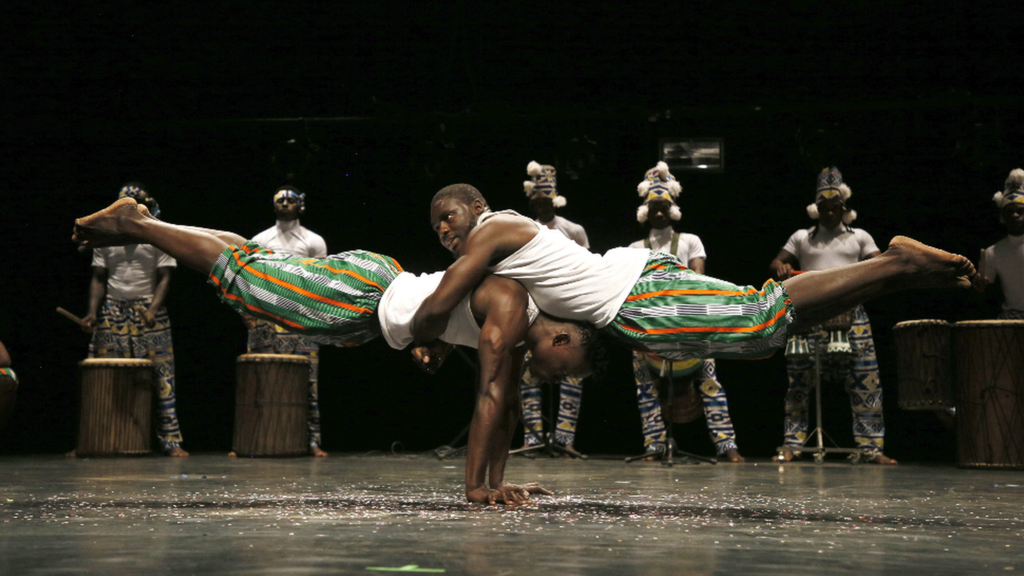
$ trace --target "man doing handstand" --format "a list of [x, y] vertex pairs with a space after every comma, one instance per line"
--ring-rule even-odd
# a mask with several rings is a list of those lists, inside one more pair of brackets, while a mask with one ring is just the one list
[[[382, 334], [393, 348], [402, 349], [412, 343], [411, 320], [423, 299], [434, 291], [443, 273], [417, 276], [403, 271], [393, 258], [357, 249], [322, 259], [300, 258], [274, 253], [233, 233], [168, 224], [154, 218], [132, 199], [122, 199], [100, 212], [76, 221], [73, 239], [83, 249], [132, 242], [151, 243], [184, 264], [208, 275], [223, 301], [240, 312], [274, 322], [319, 342], [343, 346], [358, 346]], [[583, 323], [562, 321], [538, 312], [520, 283], [503, 278], [489, 276], [461, 303], [454, 307], [445, 330], [438, 337], [442, 342], [480, 348], [481, 381], [470, 431], [466, 470], [466, 496], [471, 502], [525, 503], [533, 493], [551, 494], [536, 484], [518, 486], [503, 482], [506, 457], [519, 415], [515, 393], [525, 349], [532, 351], [535, 370], [546, 379], [562, 375], [587, 376], [603, 354], [594, 328]], [[434, 344], [414, 351], [414, 356], [429, 372], [437, 369], [450, 347]]]

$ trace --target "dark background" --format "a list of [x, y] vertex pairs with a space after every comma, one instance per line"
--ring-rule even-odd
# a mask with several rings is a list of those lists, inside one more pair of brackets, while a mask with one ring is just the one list
[[[813, 200], [815, 175], [823, 165], [838, 165], [854, 193], [850, 203], [880, 247], [900, 233], [973, 257], [1003, 235], [990, 199], [1010, 170], [1021, 164], [1020, 33], [1013, 10], [969, 3], [847, 2], [841, 7], [812, 1], [659, 5], [509, 3], [498, 9], [473, 3], [213, 3], [195, 10], [144, 3], [93, 2], [74, 9], [47, 2], [9, 3], [4, 7], [2, 240], [8, 268], [0, 285], [0, 333], [21, 379], [17, 410], [0, 437], [0, 452], [57, 453], [74, 447], [77, 412], [76, 362], [85, 357], [88, 337], [53, 311], [57, 305], [85, 315], [90, 260], [70, 244], [72, 220], [110, 203], [124, 181], [141, 180], [160, 202], [165, 220], [253, 234], [273, 224], [271, 193], [288, 180], [307, 192], [309, 209], [301, 222], [324, 237], [331, 251], [361, 247], [392, 255], [413, 272], [440, 270], [451, 261], [428, 227], [428, 199], [442, 186], [461, 181], [477, 185], [495, 208], [528, 209], [521, 186], [529, 160], [557, 165], [564, 216], [585, 226], [595, 252], [627, 244], [644, 234], [635, 220], [636, 185], [655, 162], [659, 137], [723, 137], [726, 169], [720, 174], [674, 172], [683, 184], [681, 229], [700, 235], [709, 253], [708, 273], [737, 283], [761, 285], [771, 259], [794, 229], [812, 225], [803, 208]], [[436, 377], [425, 376], [380, 340], [358, 349], [322, 349], [320, 398], [326, 451], [388, 450], [395, 440], [406, 450], [425, 450], [447, 442], [468, 422], [472, 408], [472, 372], [457, 358]], [[168, 306], [174, 328], [179, 419], [188, 451], [230, 450], [234, 394], [234, 357], [244, 351], [245, 333], [237, 316], [218, 302], [200, 274], [183, 268], [174, 275]], [[909, 318], [978, 319], [995, 317], [1000, 296], [914, 291], [869, 304], [884, 382], [888, 455], [907, 460], [953, 460], [953, 437], [930, 413], [899, 410], [891, 326]], [[781, 354], [766, 361], [719, 363], [741, 449], [747, 456], [767, 457], [781, 441], [785, 371]], [[586, 453], [627, 454], [642, 449], [629, 354], [617, 350], [607, 380], [586, 385], [576, 447]], [[826, 428], [841, 445], [851, 445], [848, 401], [839, 386], [826, 389]], [[677, 430], [683, 448], [709, 455], [713, 451], [702, 424]]]

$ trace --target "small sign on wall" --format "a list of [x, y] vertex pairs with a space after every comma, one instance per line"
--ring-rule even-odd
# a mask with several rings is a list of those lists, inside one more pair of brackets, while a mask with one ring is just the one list
[[673, 172], [690, 170], [695, 171], [720, 172], [724, 171], [724, 144], [722, 138], [661, 138], [659, 142], [659, 159], [667, 163]]

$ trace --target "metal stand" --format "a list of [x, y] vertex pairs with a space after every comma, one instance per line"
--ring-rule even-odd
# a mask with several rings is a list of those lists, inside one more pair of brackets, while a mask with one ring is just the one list
[[537, 454], [546, 454], [552, 457], [566, 455], [583, 460], [588, 460], [587, 456], [573, 449], [555, 442], [555, 435], [558, 401], [556, 388], [559, 384], [549, 383], [545, 384], [548, 388], [548, 414], [547, 418], [542, 417], [542, 423], [546, 422], [545, 431], [539, 435], [523, 422], [525, 433], [540, 441], [540, 444], [524, 447], [510, 451], [509, 455], [521, 455], [531, 458], [535, 458]]
[[[717, 459], [704, 457], [679, 450], [673, 437], [673, 424], [671, 420], [665, 419], [666, 437], [666, 442], [660, 450], [645, 453], [625, 458], [627, 464], [637, 460], [645, 459], [650, 457], [658, 459], [663, 466], [672, 467], [676, 462], [675, 457], [680, 456], [679, 464], [698, 464], [702, 462], [717, 464]], [[674, 378], [670, 369], [667, 375], [668, 384], [666, 397], [674, 399]]]
[[[824, 432], [822, 424], [821, 389], [822, 372], [821, 367], [821, 347], [826, 344], [827, 332], [824, 340], [818, 332], [808, 336], [814, 339], [814, 366], [815, 380], [814, 384], [816, 403], [816, 427], [801, 446], [779, 446], [778, 451], [778, 462], [781, 464], [785, 463], [785, 452], [801, 453], [806, 452], [813, 453], [814, 461], [819, 464], [824, 461], [826, 453], [841, 453], [848, 454], [852, 464], [859, 464], [862, 456], [867, 454], [866, 450], [859, 448], [841, 448], [835, 447], [829, 448], [824, 446]], [[808, 449], [807, 444], [816, 436], [817, 448]]]

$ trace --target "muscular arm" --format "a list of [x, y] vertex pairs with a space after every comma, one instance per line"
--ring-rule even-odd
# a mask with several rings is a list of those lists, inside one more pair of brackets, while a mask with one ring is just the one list
[[705, 258], [699, 257], [701, 258], [693, 258], [688, 261], [687, 266], [690, 269], [699, 274], [705, 274]]
[[791, 277], [794, 270], [798, 266], [799, 262], [796, 256], [785, 250], [780, 250], [777, 256], [772, 261], [769, 266], [772, 278], [778, 281], [782, 281]]
[[[527, 300], [525, 289], [515, 281], [492, 276], [487, 278], [474, 293], [471, 303], [474, 314], [484, 318], [479, 344], [480, 383], [469, 433], [466, 467], [466, 494], [469, 501], [489, 503], [496, 499], [495, 489], [501, 486], [505, 463], [516, 421], [514, 417], [517, 409], [515, 387], [521, 370], [523, 350], [515, 350], [516, 344], [524, 339], [528, 327], [526, 314]], [[487, 482], [487, 471], [491, 471], [491, 482]]]
[[420, 306], [413, 319], [412, 332], [416, 342], [429, 342], [438, 338], [445, 331], [452, 310], [479, 283], [486, 273], [488, 265], [512, 254], [532, 239], [537, 234], [537, 226], [527, 219], [514, 216], [495, 216], [484, 225], [477, 228], [469, 235], [458, 259], [446, 271], [438, 287]]
[[0, 368], [7, 367], [11, 366], [11, 359], [7, 350], [6, 346], [0, 341]]
[[106, 287], [108, 272], [107, 268], [97, 267], [93, 267], [93, 273], [90, 282], [88, 305], [87, 315], [82, 319], [89, 327], [83, 327], [83, 331], [90, 332], [94, 330], [100, 305], [104, 299], [106, 294]]

